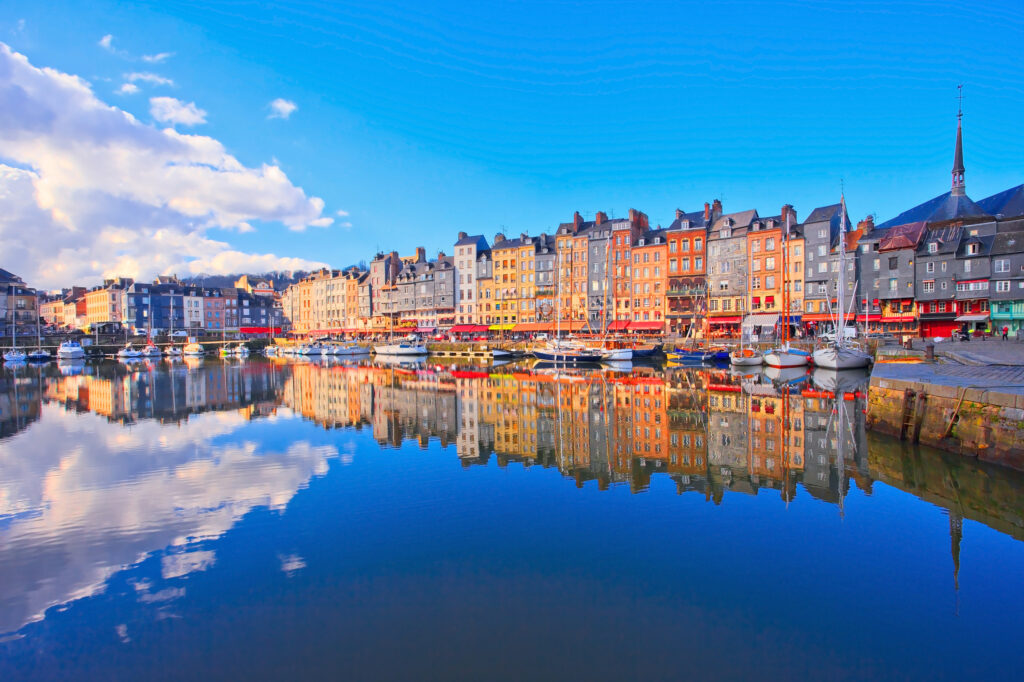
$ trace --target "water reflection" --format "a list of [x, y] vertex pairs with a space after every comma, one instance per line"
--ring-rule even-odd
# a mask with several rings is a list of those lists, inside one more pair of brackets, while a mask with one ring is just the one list
[[[958, 571], [963, 519], [973, 519], [1014, 538], [1024, 539], [1024, 484], [1019, 474], [938, 452], [908, 451], [895, 442], [868, 437], [864, 429], [863, 376], [836, 374], [738, 374], [726, 369], [632, 367], [630, 371], [565, 372], [550, 368], [513, 365], [489, 369], [404, 363], [392, 366], [323, 360], [314, 362], [196, 360], [15, 368], [0, 374], [0, 633], [13, 633], [76, 600], [103, 592], [117, 573], [153, 557], [160, 562], [159, 576], [133, 582], [138, 601], [164, 609], [186, 594], [184, 586], [165, 582], [209, 569], [218, 562], [216, 541], [255, 508], [283, 510], [309, 482], [329, 471], [329, 461], [353, 456], [351, 447], [290, 436], [287, 425], [299, 419], [327, 430], [368, 428], [379, 447], [396, 448], [411, 440], [424, 449], [434, 439], [467, 469], [512, 463], [556, 469], [578, 485], [646, 491], [656, 479], [671, 480], [678, 494], [692, 494], [714, 505], [728, 504], [729, 493], [775, 499], [775, 505], [789, 505], [802, 494], [829, 505], [841, 516], [852, 485], [870, 495], [877, 480], [949, 510], [952, 573]], [[306, 567], [301, 555], [282, 551], [279, 570], [292, 576]]]

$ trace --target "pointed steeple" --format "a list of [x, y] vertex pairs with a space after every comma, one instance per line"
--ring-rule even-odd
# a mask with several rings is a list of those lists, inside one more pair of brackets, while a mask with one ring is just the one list
[[965, 172], [963, 160], [962, 141], [962, 85], [958, 85], [960, 105], [958, 108], [958, 121], [954, 161], [952, 172], [952, 194], [955, 196], [965, 196], [965, 185], [964, 176]]

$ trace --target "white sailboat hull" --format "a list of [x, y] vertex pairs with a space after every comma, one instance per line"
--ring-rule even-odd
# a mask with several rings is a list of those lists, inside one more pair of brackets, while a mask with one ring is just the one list
[[80, 346], [66, 346], [62, 344], [58, 349], [57, 353], [58, 359], [65, 360], [84, 359], [85, 355], [84, 349]]
[[856, 369], [868, 367], [871, 362], [871, 356], [864, 352], [854, 348], [831, 346], [815, 350], [812, 356], [815, 366], [827, 369], [843, 370], [848, 369]]
[[13, 350], [4, 354], [3, 357], [6, 362], [23, 362], [27, 359], [27, 355], [23, 351], [17, 350]]
[[388, 344], [373, 347], [374, 353], [382, 355], [394, 355], [413, 356], [426, 355], [428, 352], [426, 346], [407, 344]]
[[730, 354], [730, 363], [735, 366], [761, 366], [764, 362], [764, 358], [758, 353], [753, 353], [749, 355], [734, 352]]
[[775, 349], [764, 354], [764, 363], [770, 367], [783, 368], [808, 366], [810, 357], [806, 354], [782, 349]]
[[613, 349], [611, 350], [605, 350], [601, 356], [602, 361], [614, 362], [629, 361], [633, 359], [633, 353], [632, 349]]

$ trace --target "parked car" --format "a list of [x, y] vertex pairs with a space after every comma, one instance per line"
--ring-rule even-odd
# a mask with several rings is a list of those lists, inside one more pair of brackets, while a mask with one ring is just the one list
[[547, 333], [539, 333], [535, 334], [534, 339], [538, 341], [545, 341], [549, 339], [549, 337]]
[[[856, 328], [848, 326], [844, 328], [844, 337], [848, 340], [857, 338], [858, 332]], [[831, 330], [820, 335], [819, 338], [828, 342], [835, 341], [837, 337], [835, 330]]]

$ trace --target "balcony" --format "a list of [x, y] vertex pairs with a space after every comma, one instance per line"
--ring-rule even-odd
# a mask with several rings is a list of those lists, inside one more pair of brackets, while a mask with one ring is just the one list
[[696, 297], [705, 295], [705, 288], [671, 288], [666, 291], [666, 295], [672, 297]]

